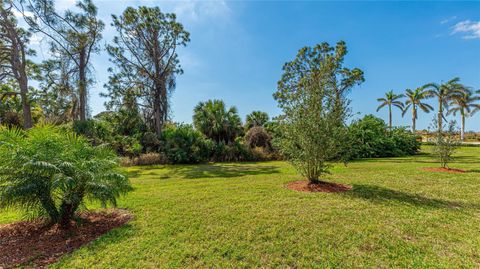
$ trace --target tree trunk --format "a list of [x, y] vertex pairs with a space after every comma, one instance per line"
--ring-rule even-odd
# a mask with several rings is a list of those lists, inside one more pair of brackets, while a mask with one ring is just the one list
[[26, 71], [26, 50], [22, 40], [19, 32], [13, 24], [8, 15], [6, 11], [3, 7], [0, 7], [1, 22], [3, 26], [7, 33], [5, 33], [5, 37], [9, 39], [11, 43], [10, 47], [8, 48], [11, 55], [9, 55], [9, 65], [11, 65], [13, 76], [16, 80], [19, 86], [23, 112], [24, 128], [28, 129], [32, 127], [32, 121], [30, 104], [28, 98], [28, 77]]
[[87, 83], [86, 74], [85, 49], [81, 49], [83, 50], [80, 52], [79, 67], [79, 85], [78, 83], [79, 89], [79, 117], [80, 121], [84, 121], [86, 120], [87, 100]]
[[71, 203], [63, 202], [60, 207], [59, 221], [58, 222], [61, 228], [66, 229], [70, 227], [71, 222], [73, 219], [75, 215], [75, 213], [78, 208], [78, 204], [76, 203]]
[[391, 131], [392, 128], [392, 108], [390, 104], [389, 106], [389, 127]]
[[415, 134], [416, 130], [416, 109], [414, 105], [412, 108], [412, 133]]
[[153, 108], [154, 109], [153, 113], [154, 119], [154, 126], [155, 132], [158, 136], [159, 135], [161, 134], [163, 122], [162, 121], [163, 116], [162, 115], [162, 108], [161, 99], [160, 94], [161, 96], [161, 90], [156, 87], [155, 92]]
[[465, 115], [463, 111], [462, 110], [461, 117], [461, 141], [464, 141], [465, 139]]
[[442, 133], [443, 129], [443, 102], [441, 101], [439, 101], [439, 109], [437, 117], [438, 115], [438, 132], [441, 133]]
[[19, 74], [20, 73], [22, 74], [18, 80], [19, 84], [21, 100], [22, 104], [23, 116], [24, 124], [24, 128], [27, 129], [31, 128], [33, 126], [31, 113], [31, 109], [30, 104], [28, 98], [28, 78], [27, 78], [25, 70], [20, 70]]

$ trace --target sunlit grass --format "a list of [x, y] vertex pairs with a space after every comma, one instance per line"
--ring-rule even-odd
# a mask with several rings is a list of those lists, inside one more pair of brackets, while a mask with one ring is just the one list
[[[300, 193], [283, 188], [285, 183], [300, 178], [287, 163], [279, 162], [143, 167], [128, 168], [135, 190], [120, 201], [119, 206], [133, 212], [136, 218], [126, 226], [115, 230], [61, 260], [53, 267], [76, 268], [157, 268], [188, 267], [211, 268], [292, 267], [305, 268], [318, 267], [415, 268], [438, 267], [458, 267], [475, 268], [480, 266], [480, 148], [461, 148], [452, 167], [471, 171], [464, 174], [453, 174], [425, 172], [420, 168], [438, 166], [427, 152], [414, 157], [354, 161], [347, 166], [336, 165], [327, 180], [353, 185], [353, 190], [346, 193]], [[0, 223], [7, 223], [19, 218], [19, 214], [1, 212]]]

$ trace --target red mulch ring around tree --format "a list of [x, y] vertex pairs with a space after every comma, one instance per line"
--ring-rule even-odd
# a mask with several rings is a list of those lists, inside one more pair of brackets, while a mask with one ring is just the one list
[[125, 210], [116, 209], [98, 212], [84, 212], [78, 215], [82, 220], [81, 225], [72, 228], [68, 230], [59, 229], [58, 225], [46, 226], [44, 222], [39, 220], [35, 221], [25, 221], [4, 225], [0, 225], [0, 268], [8, 268], [22, 265], [30, 267], [43, 268], [56, 261], [63, 255], [71, 252], [95, 239], [111, 230], [124, 224], [132, 219], [132, 215]]
[[467, 171], [459, 169], [450, 168], [436, 167], [434, 168], [431, 167], [427, 168], [422, 168], [422, 170], [430, 172], [438, 172], [455, 173], [466, 173]]
[[311, 183], [307, 180], [299, 180], [301, 181], [296, 181], [290, 182], [286, 184], [286, 187], [293, 190], [304, 192], [325, 192], [330, 193], [343, 192], [351, 190], [352, 188], [351, 186], [343, 184], [327, 182], [321, 181], [317, 183]]

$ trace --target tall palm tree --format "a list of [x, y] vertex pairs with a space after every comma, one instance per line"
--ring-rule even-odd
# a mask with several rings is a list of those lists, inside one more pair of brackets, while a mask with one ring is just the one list
[[416, 129], [416, 119], [418, 118], [418, 114], [417, 109], [419, 108], [426, 113], [428, 113], [433, 110], [433, 107], [428, 104], [423, 102], [423, 100], [427, 99], [428, 95], [424, 88], [422, 87], [421, 87], [414, 90], [408, 89], [406, 90], [406, 94], [407, 100], [405, 103], [405, 107], [403, 111], [403, 116], [411, 107], [412, 111], [412, 132], [415, 133]]
[[398, 100], [405, 97], [406, 96], [402, 94], [396, 95], [392, 90], [386, 93], [384, 98], [378, 98], [377, 101], [382, 103], [377, 107], [377, 112], [381, 109], [386, 106], [388, 106], [389, 112], [389, 127], [391, 130], [392, 126], [392, 106], [394, 106], [398, 108], [402, 111], [404, 110], [404, 106], [403, 102]]
[[464, 141], [465, 129], [465, 118], [471, 116], [476, 112], [480, 110], [480, 104], [477, 102], [480, 100], [480, 96], [474, 94], [473, 91], [465, 87], [461, 90], [457, 90], [450, 100], [449, 105], [452, 107], [448, 110], [447, 115], [451, 114], [455, 115], [459, 113], [461, 117], [461, 140]]
[[448, 109], [448, 104], [456, 90], [462, 87], [458, 80], [461, 80], [457, 77], [450, 80], [445, 83], [437, 84], [439, 83], [429, 83], [423, 86], [427, 93], [427, 97], [436, 97], [438, 101], [438, 108], [437, 117], [438, 131], [442, 133], [444, 114], [444, 108]]

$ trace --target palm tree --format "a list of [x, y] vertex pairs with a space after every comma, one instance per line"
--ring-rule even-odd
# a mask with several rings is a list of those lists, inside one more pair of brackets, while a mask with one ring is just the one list
[[458, 80], [461, 80], [457, 77], [450, 80], [445, 83], [440, 84], [436, 83], [429, 83], [423, 86], [427, 93], [427, 97], [436, 97], [438, 100], [438, 113], [437, 117], [438, 131], [442, 132], [443, 123], [444, 115], [444, 107], [448, 109], [448, 105], [455, 91], [462, 87]]
[[423, 87], [421, 87], [414, 90], [408, 89], [406, 90], [406, 94], [407, 100], [405, 103], [405, 107], [403, 111], [403, 115], [407, 112], [410, 107], [412, 108], [412, 132], [415, 133], [416, 129], [416, 120], [418, 117], [417, 109], [419, 108], [426, 113], [428, 113], [433, 110], [433, 107], [426, 103], [422, 102], [424, 100], [428, 98], [427, 92], [425, 91]]
[[378, 98], [377, 101], [382, 103], [377, 107], [377, 112], [381, 109], [386, 106], [388, 106], [389, 112], [389, 127], [391, 130], [392, 126], [392, 105], [398, 108], [402, 111], [404, 110], [404, 105], [402, 101], [398, 100], [404, 97], [406, 97], [402, 94], [398, 94], [400, 95], [395, 94], [392, 90], [386, 93], [384, 98]]
[[262, 126], [269, 121], [269, 117], [267, 113], [266, 112], [258, 111], [254, 111], [252, 112], [246, 116], [245, 127], [245, 128], [247, 131], [251, 128], [258, 126]]
[[473, 91], [465, 87], [464, 86], [462, 90], [458, 90], [453, 94], [449, 103], [449, 105], [452, 107], [448, 110], [447, 115], [451, 114], [455, 115], [459, 113], [461, 117], [461, 140], [464, 141], [465, 129], [465, 118], [472, 115], [476, 112], [480, 110], [480, 104], [477, 103], [480, 99], [480, 96], [474, 94]]
[[238, 114], [236, 107], [230, 107], [227, 111], [225, 104], [222, 100], [207, 100], [209, 101], [199, 103], [194, 109], [193, 121], [195, 128], [204, 134], [204, 135], [218, 143], [222, 142], [227, 143], [233, 142], [242, 129], [241, 120]]

